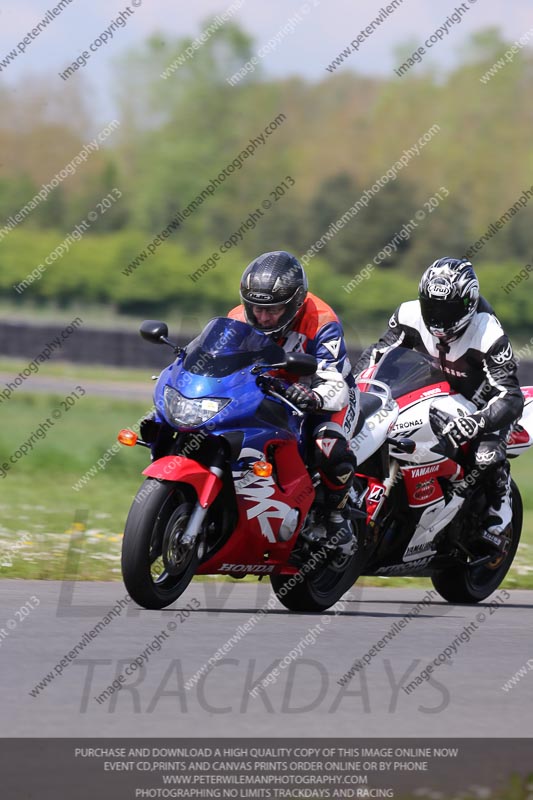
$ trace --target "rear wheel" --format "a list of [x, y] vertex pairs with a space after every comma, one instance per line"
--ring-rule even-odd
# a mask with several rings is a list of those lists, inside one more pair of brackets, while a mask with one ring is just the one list
[[183, 484], [147, 479], [140, 488], [130, 510], [125, 528], [122, 550], [122, 574], [127, 591], [133, 600], [146, 609], [161, 609], [173, 603], [186, 589], [195, 573], [199, 561], [198, 552], [199, 538], [192, 546], [183, 544], [182, 537], [187, 527], [196, 498], [190, 486]]
[[333, 563], [327, 560], [327, 555], [321, 554], [320, 550], [309, 558], [308, 562], [304, 564], [296, 574], [291, 576], [273, 575], [270, 578], [273, 589], [279, 602], [292, 612], [322, 612], [334, 605], [355, 582], [362, 572], [363, 563], [361, 542], [359, 540], [359, 549], [354, 555], [341, 559], [337, 557]]
[[465, 565], [454, 567], [435, 574], [432, 578], [433, 585], [439, 594], [446, 600], [452, 603], [472, 604], [484, 600], [496, 590], [505, 577], [513, 561], [520, 539], [522, 527], [523, 512], [521, 495], [515, 483], [511, 480], [513, 517], [509, 532], [509, 546], [506, 554], [482, 566], [472, 567]]

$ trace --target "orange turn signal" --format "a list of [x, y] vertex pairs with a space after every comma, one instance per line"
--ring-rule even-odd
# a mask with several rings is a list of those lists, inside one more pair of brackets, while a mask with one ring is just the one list
[[271, 464], [265, 461], [258, 461], [254, 463], [252, 468], [255, 475], [262, 477], [271, 477], [273, 469]]
[[137, 443], [138, 439], [138, 435], [134, 431], [127, 429], [123, 429], [118, 433], [117, 440], [122, 444], [128, 446], [133, 446]]

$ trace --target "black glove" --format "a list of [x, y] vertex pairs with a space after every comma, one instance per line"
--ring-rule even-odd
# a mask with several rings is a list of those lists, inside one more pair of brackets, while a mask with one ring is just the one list
[[442, 434], [447, 437], [458, 447], [478, 437], [482, 432], [485, 425], [485, 420], [483, 417], [479, 418], [472, 416], [463, 416], [455, 419], [447, 424], [442, 430]]
[[286, 388], [283, 395], [299, 409], [306, 412], [313, 412], [319, 410], [322, 406], [323, 402], [321, 397], [309, 387], [304, 384], [299, 383], [295, 383]]

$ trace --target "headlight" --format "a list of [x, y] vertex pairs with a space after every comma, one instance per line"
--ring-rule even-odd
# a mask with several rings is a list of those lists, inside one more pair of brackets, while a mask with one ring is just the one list
[[170, 386], [166, 386], [164, 390], [164, 397], [165, 413], [169, 421], [175, 424], [190, 427], [198, 426], [212, 418], [227, 405], [231, 400], [224, 398], [205, 398], [191, 399], [184, 396], [178, 391]]

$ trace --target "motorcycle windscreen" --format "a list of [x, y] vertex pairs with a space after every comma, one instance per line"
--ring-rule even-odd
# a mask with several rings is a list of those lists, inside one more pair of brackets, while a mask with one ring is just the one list
[[437, 361], [428, 355], [409, 349], [401, 347], [397, 347], [388, 351], [379, 362], [372, 378], [381, 381], [391, 388], [392, 397], [396, 399], [404, 395], [414, 392], [419, 389], [446, 382], [448, 382]]
[[259, 362], [270, 364], [284, 362], [284, 351], [280, 346], [276, 345], [263, 333], [240, 321], [222, 317], [218, 317], [210, 321], [199, 336], [194, 339], [187, 347], [183, 365], [184, 369], [197, 375], [220, 378]]

